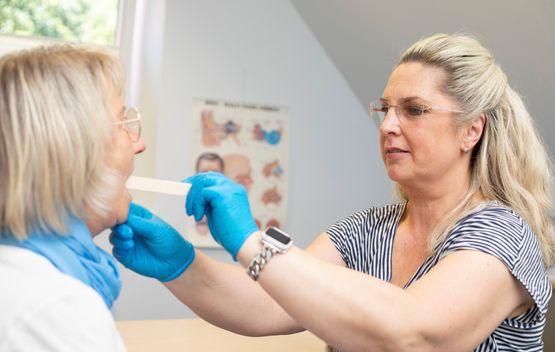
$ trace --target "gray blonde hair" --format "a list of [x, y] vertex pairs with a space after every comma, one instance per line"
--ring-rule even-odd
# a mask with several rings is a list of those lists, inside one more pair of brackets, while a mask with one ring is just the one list
[[114, 94], [123, 95], [124, 80], [123, 71], [118, 59], [106, 49], [65, 45], [56, 45], [25, 50], [3, 56], [0, 60], [0, 222], [2, 236], [8, 234], [24, 240], [34, 230], [52, 230], [65, 234], [67, 219], [73, 216], [84, 218], [90, 210], [100, 215], [108, 212], [119, 177], [107, 164], [106, 153], [112, 138], [113, 105]]
[[[540, 243], [545, 265], [554, 264], [555, 248], [550, 219], [548, 214], [551, 207], [552, 175], [552, 166], [551, 161], [536, 131], [534, 123], [521, 98], [509, 85], [505, 74], [494, 60], [490, 52], [475, 39], [465, 34], [448, 35], [444, 34], [436, 34], [415, 43], [402, 54], [399, 64], [415, 62], [440, 68], [446, 73], [446, 80], [440, 88], [444, 94], [456, 100], [465, 113], [457, 116], [456, 124], [462, 126], [483, 114], [486, 121], [481, 139], [472, 151], [470, 186], [462, 202], [446, 216], [444, 220], [437, 225], [429, 241], [429, 250], [433, 251], [439, 243], [443, 242], [457, 221], [472, 212], [472, 198], [478, 192], [487, 200], [495, 200], [513, 209], [530, 224]], [[395, 191], [402, 199], [407, 200], [398, 184]]]

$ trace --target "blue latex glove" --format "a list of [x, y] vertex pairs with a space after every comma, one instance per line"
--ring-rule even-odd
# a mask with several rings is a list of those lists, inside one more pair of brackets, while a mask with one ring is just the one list
[[171, 226], [145, 208], [131, 202], [127, 223], [115, 226], [110, 236], [110, 241], [114, 247], [112, 253], [124, 266], [142, 275], [158, 279], [163, 282], [171, 281], [179, 276], [188, 268], [195, 258], [195, 253], [193, 245], [187, 241]]
[[235, 261], [239, 250], [249, 236], [258, 230], [250, 209], [246, 191], [244, 187], [232, 181], [221, 173], [210, 172], [208, 173], [198, 174], [188, 178], [184, 181], [192, 184], [186, 199], [186, 211], [188, 215], [194, 215], [195, 220], [199, 221], [206, 215], [209, 228], [214, 239], [226, 249]]

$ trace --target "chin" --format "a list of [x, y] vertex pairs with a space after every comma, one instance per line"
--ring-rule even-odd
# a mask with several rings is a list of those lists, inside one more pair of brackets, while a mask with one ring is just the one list
[[124, 223], [126, 222], [129, 214], [129, 209], [132, 199], [128, 191], [126, 189], [124, 193], [121, 198], [117, 200], [115, 207], [114, 214], [115, 212], [115, 224], [119, 224]]
[[392, 172], [388, 170], [387, 174], [388, 174], [389, 179], [395, 182], [400, 183], [403, 181], [404, 177], [402, 177], [402, 175], [397, 174], [399, 173]]
[[399, 183], [405, 182], [410, 180], [410, 179], [414, 177], [413, 173], [407, 168], [406, 167], [402, 167], [398, 165], [391, 165], [387, 166], [386, 164], [386, 169], [388, 177], [393, 181]]
[[116, 224], [126, 223], [129, 213], [129, 204], [131, 203], [128, 203], [125, 207], [119, 208], [121, 209], [117, 212], [116, 221], [115, 219]]

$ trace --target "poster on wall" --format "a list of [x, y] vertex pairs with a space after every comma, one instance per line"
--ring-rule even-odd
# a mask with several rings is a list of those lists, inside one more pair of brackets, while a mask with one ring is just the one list
[[[190, 141], [191, 161], [189, 168], [190, 174], [212, 171], [222, 173], [246, 188], [254, 218], [259, 228], [263, 229], [269, 226], [284, 227], [287, 214], [286, 210], [288, 198], [288, 142], [289, 138], [288, 121], [288, 109], [284, 107], [261, 104], [209, 99], [195, 98], [193, 102], [192, 121]], [[196, 247], [219, 247], [210, 234], [205, 218], [198, 222], [189, 216], [186, 223], [188, 238]]]

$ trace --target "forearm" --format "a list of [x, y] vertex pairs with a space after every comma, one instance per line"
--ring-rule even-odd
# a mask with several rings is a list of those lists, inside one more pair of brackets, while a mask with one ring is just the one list
[[178, 278], [164, 285], [179, 299], [196, 313], [201, 318], [217, 326], [243, 335], [258, 336], [293, 333], [304, 330], [256, 283], [248, 277], [244, 269], [239, 266], [218, 262], [197, 251], [195, 260], [189, 268]]
[[[319, 260], [299, 249], [292, 247], [286, 254], [274, 256], [261, 273], [258, 282], [293, 318], [306, 328], [330, 344], [345, 350], [399, 350], [400, 345], [404, 348], [413, 347], [422, 343], [418, 328], [418, 323], [412, 318], [418, 316], [415, 309], [418, 305], [412, 296], [400, 288], [363, 274], [336, 265], [332, 265]], [[258, 234], [250, 237], [239, 253], [239, 260], [245, 267], [250, 261], [260, 248], [259, 238]]]

